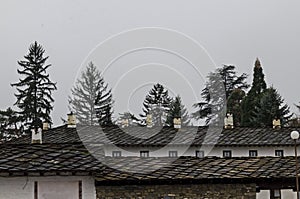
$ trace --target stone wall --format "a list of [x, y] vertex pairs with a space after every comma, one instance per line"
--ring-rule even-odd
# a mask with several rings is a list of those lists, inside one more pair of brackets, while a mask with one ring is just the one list
[[127, 199], [191, 199], [243, 199], [256, 199], [256, 188], [255, 184], [194, 184], [190, 185], [135, 185], [113, 186], [96, 186], [97, 195], [97, 199], [114, 199], [118, 198]]

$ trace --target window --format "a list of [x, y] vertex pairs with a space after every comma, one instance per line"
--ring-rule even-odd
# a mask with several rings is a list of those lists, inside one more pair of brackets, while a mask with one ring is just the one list
[[169, 151], [169, 157], [177, 157], [178, 156], [177, 151]]
[[258, 154], [257, 150], [249, 150], [249, 157], [257, 157], [258, 155]]
[[275, 190], [270, 190], [270, 198], [273, 199], [281, 199], [281, 190], [279, 189], [273, 189]]
[[231, 150], [224, 150], [223, 153], [223, 157], [232, 157], [232, 153]]
[[40, 182], [35, 181], [34, 184], [34, 199], [50, 198], [61, 199], [69, 198], [76, 199], [82, 199], [82, 181], [38, 181]]
[[149, 157], [149, 151], [140, 151], [140, 157]]
[[195, 153], [196, 157], [201, 158], [205, 157], [204, 156], [204, 151], [200, 150], [196, 150], [196, 155]]
[[275, 156], [282, 157], [284, 156], [284, 151], [282, 150], [275, 150]]
[[113, 151], [112, 153], [112, 157], [121, 157], [121, 151]]

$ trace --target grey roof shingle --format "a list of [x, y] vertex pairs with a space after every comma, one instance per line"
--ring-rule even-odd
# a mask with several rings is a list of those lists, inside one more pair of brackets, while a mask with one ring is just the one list
[[[224, 129], [219, 136], [213, 133], [209, 134], [207, 133], [208, 127], [189, 127], [183, 128], [178, 131], [172, 128], [165, 127], [161, 129], [159, 128], [133, 127], [122, 129], [116, 126], [102, 128], [99, 126], [78, 126], [77, 129], [67, 128], [65, 126], [61, 126], [49, 130], [43, 133], [43, 143], [80, 143], [81, 141], [94, 143], [109, 144], [114, 144], [120, 146], [139, 146], [143, 145], [148, 146], [164, 146], [168, 144], [191, 145], [198, 146], [208, 144], [215, 144], [215, 146], [290, 146], [294, 144], [293, 140], [290, 137], [290, 132], [297, 129], [295, 128], [283, 128], [279, 129], [267, 128], [247, 128], [239, 127], [232, 129]], [[31, 137], [28, 135], [24, 137], [9, 142], [11, 143], [30, 143]]]
[[[211, 157], [199, 158], [193, 157], [165, 158], [159, 158], [151, 157], [147, 158], [133, 157], [105, 157], [102, 148], [93, 144], [98, 139], [104, 143], [112, 143], [120, 145], [164, 145], [170, 143], [177, 133], [181, 134], [176, 138], [179, 143], [181, 139], [185, 141], [190, 139], [190, 128], [182, 129], [178, 132], [171, 128], [165, 128], [156, 135], [154, 129], [142, 128], [135, 129], [134, 133], [138, 133], [141, 137], [145, 136], [146, 140], [135, 136], [126, 134], [120, 129], [116, 127], [103, 128], [104, 133], [99, 133], [99, 127], [79, 127], [75, 129], [66, 128], [66, 126], [61, 126], [43, 133], [43, 144], [30, 144], [30, 136], [8, 142], [0, 145], [0, 176], [49, 175], [94, 175], [98, 183], [110, 183], [126, 181], [143, 181], [160, 180], [164, 181], [189, 180], [220, 180], [224, 179], [237, 180], [248, 180], [255, 183], [257, 180], [276, 179], [293, 179], [295, 170], [295, 159], [292, 157], [251, 157], [227, 158]], [[293, 144], [289, 137], [289, 132], [294, 130], [290, 128], [274, 129], [262, 129], [237, 128], [223, 131], [217, 145], [221, 145], [279, 145], [289, 145]], [[206, 127], [197, 128], [197, 137], [192, 141], [194, 145], [201, 144], [207, 130]], [[89, 142], [89, 149], [93, 151], [88, 151], [82, 143], [80, 138]], [[95, 152], [100, 159], [96, 159], [91, 153]]]
[[246, 179], [255, 181], [259, 179], [268, 179], [293, 178], [295, 167], [295, 159], [292, 157], [260, 157], [252, 158], [248, 157], [230, 158], [209, 157], [201, 158], [191, 157], [169, 158], [158, 158], [152, 157], [148, 158], [132, 157], [120, 157], [116, 158], [110, 157], [103, 157], [103, 159], [95, 159], [84, 146], [80, 144], [16, 144], [9, 144], [1, 146], [0, 153], [0, 176], [7, 175], [43, 175], [64, 175], [64, 173], [71, 175], [94, 175], [98, 182], [111, 182], [139, 180], [140, 181], [155, 180], [186, 180], [229, 179], [233, 180], [237, 179]]

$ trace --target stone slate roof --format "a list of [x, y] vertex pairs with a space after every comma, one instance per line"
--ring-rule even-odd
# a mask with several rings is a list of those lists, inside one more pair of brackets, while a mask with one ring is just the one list
[[[87, 143], [112, 144], [119, 146], [164, 146], [168, 144], [188, 145], [197, 146], [203, 145], [228, 146], [292, 146], [294, 143], [290, 136], [290, 132], [297, 129], [295, 128], [283, 128], [279, 129], [267, 128], [246, 128], [240, 127], [232, 129], [223, 129], [219, 135], [207, 127], [187, 127], [183, 128], [178, 131], [172, 128], [167, 127], [163, 128], [132, 127], [121, 129], [117, 126], [114, 126], [102, 128], [99, 126], [78, 126], [77, 129], [67, 128], [65, 126], [61, 126], [49, 130], [43, 133], [43, 143], [79, 143], [83, 141]], [[22, 138], [11, 141], [9, 143], [30, 143], [31, 139], [30, 134]], [[207, 133], [209, 129], [210, 133]]]
[[[186, 143], [190, 138], [189, 134], [189, 129], [182, 129], [178, 132], [170, 128], [165, 128], [159, 134], [147, 135], [153, 132], [153, 129], [136, 129], [136, 133], [147, 136], [146, 139], [137, 138], [138, 135], [126, 135], [119, 129], [115, 127], [108, 127], [103, 130], [103, 134], [99, 133], [99, 127], [79, 127], [75, 129], [66, 128], [66, 126], [61, 126], [43, 133], [43, 144], [30, 144], [30, 136], [14, 140], [0, 145], [0, 176], [37, 176], [41, 175], [45, 176], [62, 175], [93, 175], [96, 179], [97, 183], [101, 184], [138, 182], [161, 181], [165, 182], [188, 181], [208, 181], [213, 180], [218, 181], [222, 180], [233, 181], [244, 180], [252, 182], [273, 180], [293, 179], [295, 171], [295, 159], [292, 157], [243, 157], [231, 158], [209, 157], [202, 158], [190, 157], [168, 158], [164, 157], [159, 158], [153, 157], [146, 158], [134, 157], [104, 157], [101, 145], [97, 145], [98, 143], [97, 139], [100, 137], [103, 143], [115, 142], [120, 145], [125, 144], [139, 145], [159, 143], [161, 145], [168, 143], [174, 138], [179, 141], [182, 139]], [[247, 145], [252, 144], [265, 145], [268, 139], [269, 145], [289, 145], [293, 143], [289, 139], [289, 132], [293, 129], [260, 129], [236, 128], [231, 130], [224, 130], [218, 142], [218, 145], [236, 144], [237, 145]], [[191, 141], [198, 145], [208, 128], [202, 127], [198, 128], [196, 139]], [[84, 146], [81, 142], [80, 138], [88, 143]], [[181, 135], [176, 138], [176, 133]], [[252, 137], [248, 133], [253, 133]], [[88, 146], [89, 152], [85, 146]], [[96, 155], [95, 158], [91, 153]]]
[[0, 152], [0, 173], [4, 174], [13, 173], [22, 175], [29, 174], [44, 172], [58, 171], [62, 172], [67, 171], [79, 172], [88, 171], [99, 170], [99, 166], [98, 163], [81, 144], [9, 144], [5, 145], [1, 145]]
[[[295, 159], [291, 157], [263, 157], [251, 158], [247, 157], [231, 158], [207, 157], [206, 158], [186, 157], [181, 157], [177, 159], [173, 159], [175, 162], [170, 163], [170, 158], [143, 158], [135, 157], [128, 158], [124, 157], [120, 158], [110, 158], [105, 162], [111, 165], [115, 164], [114, 168], [122, 170], [122, 171], [115, 170], [112, 172], [105, 172], [105, 175], [96, 175], [96, 180], [103, 183], [103, 184], [114, 181], [143, 181], [160, 180], [165, 181], [172, 180], [176, 181], [185, 180], [219, 180], [247, 180], [253, 182], [261, 180], [264, 181], [270, 179], [274, 180], [279, 179], [294, 178], [295, 166]], [[124, 172], [124, 168], [128, 168], [128, 171], [133, 170], [140, 172], [138, 173]], [[159, 169], [152, 171], [154, 166]]]
[[252, 158], [248, 157], [232, 158], [207, 157], [203, 158], [190, 157], [170, 158], [161, 158], [119, 157], [115, 158], [111, 157], [103, 157], [99, 159], [94, 158], [84, 146], [80, 144], [6, 144], [1, 146], [0, 151], [0, 176], [34, 176], [41, 175], [45, 176], [60, 175], [90, 175], [94, 176], [98, 182], [109, 183], [125, 181], [140, 181], [159, 180], [163, 181], [174, 180], [220, 180], [224, 179], [237, 180], [241, 179], [255, 181], [261, 179], [279, 179], [294, 178], [295, 159], [292, 157], [260, 157]]

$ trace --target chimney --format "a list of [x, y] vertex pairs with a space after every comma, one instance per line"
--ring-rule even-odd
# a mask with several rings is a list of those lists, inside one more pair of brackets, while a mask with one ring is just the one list
[[230, 129], [234, 128], [233, 121], [233, 114], [227, 113], [226, 117], [224, 119], [224, 128], [226, 129]]
[[280, 119], [274, 119], [273, 122], [273, 127], [274, 129], [279, 128], [281, 128], [281, 124]]
[[154, 127], [153, 126], [152, 115], [151, 114], [147, 114], [146, 123], [148, 128]]
[[42, 128], [38, 128], [36, 132], [36, 130], [34, 127], [32, 130], [31, 128], [32, 136], [32, 142], [30, 143], [37, 143], [42, 144]]
[[174, 128], [176, 129], [180, 129], [181, 127], [181, 118], [174, 118], [173, 120]]
[[122, 128], [129, 127], [129, 119], [122, 119]]
[[50, 126], [48, 122], [46, 121], [44, 122], [43, 123], [43, 131], [45, 131], [49, 130]]
[[76, 128], [76, 118], [74, 114], [73, 113], [73, 112], [70, 113], [66, 115], [68, 116], [67, 123], [67, 128]]

